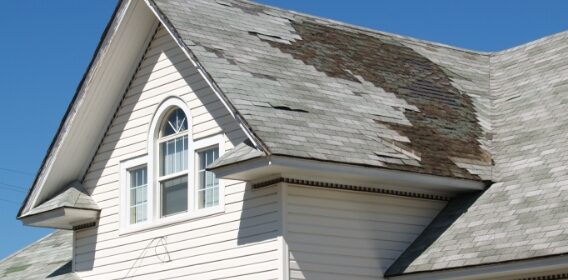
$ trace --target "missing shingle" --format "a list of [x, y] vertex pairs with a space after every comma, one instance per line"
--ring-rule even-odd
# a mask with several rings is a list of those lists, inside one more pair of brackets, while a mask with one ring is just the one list
[[261, 32], [252, 31], [248, 31], [249, 34], [255, 36], [263, 37], [267, 37], [275, 39], [279, 39], [282, 40], [283, 38], [279, 36], [267, 34], [259, 33]]
[[[272, 40], [262, 40], [307, 65], [313, 66], [316, 70], [330, 77], [358, 83], [369, 83], [404, 100], [408, 105], [402, 110], [404, 118], [370, 117], [377, 121], [381, 127], [385, 127], [408, 139], [405, 143], [409, 150], [420, 154], [420, 167], [407, 166], [404, 170], [411, 171], [433, 173], [437, 175], [461, 177], [469, 179], [480, 179], [478, 175], [458, 167], [448, 157], [455, 156], [474, 159], [489, 167], [491, 156], [478, 140], [483, 138], [483, 129], [478, 121], [474, 103], [470, 95], [465, 94], [453, 86], [452, 78], [445, 72], [445, 68], [409, 47], [380, 36], [372, 36], [366, 33], [357, 33], [312, 21], [290, 21], [291, 25], [300, 39], [283, 43]], [[353, 93], [356, 97], [362, 93]]]
[[512, 96], [506, 99], [506, 101], [509, 101], [514, 100], [520, 97], [520, 95], [516, 95]]
[[355, 96], [362, 97], [365, 95], [369, 95], [370, 94], [366, 92], [354, 91], [353, 92], [353, 93]]
[[269, 75], [260, 73], [256, 73], [252, 72], [251, 73], [254, 77], [266, 79], [274, 81], [278, 80], [276, 78], [276, 77]]
[[216, 3], [222, 5], [222, 6], [233, 7], [233, 5], [229, 2], [221, 0], [217, 0]]
[[272, 108], [279, 110], [290, 111], [296, 112], [309, 113], [308, 111], [303, 109], [293, 108], [287, 106], [277, 105], [279, 106], [272, 105], [271, 104]]
[[206, 46], [201, 46], [207, 51], [213, 53], [218, 57], [221, 58], [225, 58], [224, 51], [222, 49], [214, 48]]

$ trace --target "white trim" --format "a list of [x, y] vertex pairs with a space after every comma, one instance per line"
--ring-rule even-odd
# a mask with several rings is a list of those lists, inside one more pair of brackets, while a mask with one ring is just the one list
[[[225, 180], [219, 179], [219, 202], [218, 206], [200, 209], [196, 208], [196, 181], [195, 170], [196, 152], [211, 147], [218, 146], [219, 156], [225, 154], [225, 137], [222, 133], [207, 137], [194, 142], [191, 136], [191, 130], [192, 125], [190, 112], [186, 103], [177, 97], [172, 96], [165, 99], [158, 107], [152, 119], [147, 139], [148, 143], [148, 154], [125, 160], [120, 163], [121, 180], [120, 184], [121, 188], [120, 195], [120, 222], [119, 235], [127, 234], [159, 228], [172, 224], [219, 214], [225, 212]], [[186, 115], [188, 123], [188, 169], [186, 173], [188, 174], [188, 211], [171, 215], [166, 217], [161, 217], [160, 204], [158, 174], [157, 158], [158, 144], [158, 133], [162, 122], [166, 114], [173, 106], [182, 109]], [[128, 217], [128, 170], [143, 165], [147, 165], [148, 197], [148, 216], [147, 221], [136, 224], [129, 224]], [[176, 173], [177, 176], [183, 173]]]
[[485, 183], [476, 181], [408, 172], [375, 167], [368, 167], [349, 164], [329, 162], [281, 156], [269, 156], [231, 165], [219, 167], [212, 170], [219, 178], [247, 181], [253, 181], [277, 175], [298, 178], [304, 178], [312, 180], [331, 181], [338, 183], [348, 182], [350, 185], [355, 183], [372, 187], [378, 185], [410, 191], [419, 191], [439, 194], [444, 193], [448, 194], [469, 191], [477, 191], [485, 189]]
[[289, 256], [289, 248], [287, 242], [287, 215], [288, 185], [284, 183], [279, 184], [280, 221], [280, 235], [278, 236], [279, 252], [280, 258], [281, 258], [279, 266], [280, 274], [280, 279], [285, 280], [290, 280], [290, 270], [289, 266], [290, 262]]
[[[189, 171], [194, 169], [194, 157], [191, 151], [193, 150], [192, 124], [193, 124], [190, 110], [186, 102], [175, 96], [171, 96], [164, 99], [157, 109], [152, 118], [147, 140], [148, 150], [148, 181], [150, 192], [149, 200], [152, 200], [152, 207], [149, 216], [152, 217], [148, 220], [155, 221], [161, 219], [166, 220], [179, 215], [183, 215], [184, 211], [167, 217], [161, 217], [161, 195], [159, 183], [159, 164], [158, 151], [159, 131], [167, 112], [173, 108], [176, 107], [182, 110], [186, 116], [186, 120], [188, 129], [187, 133], [188, 143], [188, 164], [186, 172], [188, 176], [188, 184], [191, 177]], [[190, 189], [188, 185], [188, 212], [193, 208]]]
[[485, 279], [510, 279], [511, 277], [518, 278], [525, 278], [543, 276], [554, 274], [562, 272], [565, 273], [568, 268], [568, 255], [561, 255], [561, 256], [537, 258], [533, 259], [521, 260], [504, 263], [483, 265], [471, 267], [451, 269], [438, 271], [415, 273], [397, 276], [386, 277], [386, 279], [401, 280], [428, 280], [443, 279], [462, 280]]
[[[109, 123], [114, 116], [114, 111], [129, 84], [130, 79], [137, 69], [137, 64], [141, 59], [159, 22], [156, 17], [148, 17], [153, 13], [138, 1], [124, 0], [119, 3], [114, 16], [107, 26], [104, 34], [75, 94], [73, 101], [68, 107], [65, 117], [62, 121], [36, 176], [32, 186], [18, 214], [20, 218], [24, 216], [49, 195], [55, 193], [70, 181], [79, 180], [85, 174]], [[98, 105], [108, 101], [114, 102], [114, 107], [100, 112]], [[86, 117], [86, 112], [93, 109], [98, 111], [95, 117]], [[138, 50], [132, 48], [134, 43], [140, 43], [142, 47]], [[99, 132], [93, 136], [84, 130]], [[89, 147], [87, 151], [83, 152], [83, 146]], [[80, 151], [79, 155], [73, 152], [74, 149]], [[95, 143], [84, 144], [91, 141], [97, 141]], [[101, 92], [106, 94], [91, 94]], [[69, 162], [74, 162], [70, 167]], [[119, 79], [124, 76], [128, 78]]]
[[[194, 166], [198, 166], [197, 165], [196, 160], [197, 160], [196, 153], [207, 148], [211, 148], [217, 145], [218, 149], [219, 157], [225, 153], [224, 136], [223, 134], [217, 134], [217, 135], [208, 137], [194, 142], [193, 152], [194, 156]], [[218, 205], [213, 207], [198, 209], [197, 208], [193, 209], [195, 212], [208, 211], [214, 211], [208, 209], [218, 209], [214, 212], [225, 212], [225, 205], [224, 201], [225, 195], [225, 180], [219, 178], [219, 198]], [[197, 191], [197, 175], [196, 168], [194, 167], [193, 190], [192, 188], [193, 198], [193, 203], [196, 207], [198, 198]]]
[[[148, 159], [146, 155], [119, 162], [120, 176], [120, 181], [119, 185], [120, 189], [119, 194], [120, 207], [119, 216], [120, 231], [128, 229], [134, 229], [138, 227], [142, 227], [150, 222], [150, 217], [152, 206], [152, 200], [150, 196], [150, 188], [148, 167], [147, 165]], [[129, 174], [130, 170], [136, 168], [146, 166], [147, 170], [147, 217], [146, 221], [140, 223], [130, 224], [129, 217], [129, 191], [130, 183]]]

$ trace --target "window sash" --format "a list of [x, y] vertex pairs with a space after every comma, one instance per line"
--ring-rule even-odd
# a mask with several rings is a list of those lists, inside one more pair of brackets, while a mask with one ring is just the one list
[[197, 152], [198, 166], [196, 174], [197, 180], [197, 193], [198, 209], [213, 207], [219, 205], [219, 181], [213, 173], [206, 170], [206, 167], [218, 158], [219, 154], [219, 147], [216, 146], [211, 148], [201, 150]]
[[129, 223], [132, 224], [140, 223], [146, 221], [148, 218], [148, 194], [147, 171], [147, 166], [142, 166], [128, 170], [129, 180], [129, 187], [128, 194]]
[[188, 134], [184, 135], [176, 135], [177, 137], [166, 139], [159, 139], [162, 140], [158, 142], [159, 158], [158, 160], [159, 164], [159, 173], [160, 177], [174, 174], [179, 173], [188, 169]]
[[184, 175], [163, 180], [160, 180], [159, 183], [161, 198], [161, 216], [165, 217], [188, 211], [189, 205], [188, 194], [189, 190], [188, 185], [188, 174], [184, 174]]

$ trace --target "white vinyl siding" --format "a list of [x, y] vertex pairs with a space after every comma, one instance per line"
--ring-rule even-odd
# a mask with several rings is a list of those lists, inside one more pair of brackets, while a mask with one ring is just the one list
[[396, 197], [376, 194], [291, 186], [287, 189], [285, 238], [288, 242], [290, 279], [325, 280], [340, 280], [349, 279], [372, 280], [382, 279], [384, 272], [397, 257], [407, 248], [429, 223], [445, 204], [445, 202]]
[[82, 279], [155, 279], [277, 279], [279, 260], [277, 238], [280, 222], [277, 188], [254, 191], [243, 183], [235, 181], [223, 181], [221, 185], [224, 190], [224, 211], [208, 216], [181, 220], [171, 223], [138, 231], [122, 232], [119, 222], [120, 204], [120, 162], [132, 158], [146, 155], [148, 146], [148, 131], [152, 118], [160, 103], [168, 96], [176, 96], [186, 102], [191, 112], [191, 125], [188, 136], [197, 141], [211, 137], [219, 137], [223, 150], [229, 150], [245, 139], [244, 133], [205, 81], [164, 29], [160, 29], [152, 42], [84, 178], [85, 186], [102, 209], [98, 227], [77, 231], [75, 235], [75, 268]]

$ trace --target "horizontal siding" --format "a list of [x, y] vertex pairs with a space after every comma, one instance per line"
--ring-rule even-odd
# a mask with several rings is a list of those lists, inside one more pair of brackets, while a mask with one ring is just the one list
[[124, 234], [119, 234], [120, 190], [119, 161], [147, 153], [148, 130], [154, 113], [165, 97], [174, 95], [187, 102], [192, 118], [192, 135], [195, 140], [221, 133], [225, 134], [225, 149], [229, 150], [244, 139], [245, 135], [187, 58], [162, 27], [152, 41], [84, 178], [85, 187], [102, 209], [97, 228], [77, 231], [75, 243], [75, 267], [82, 279], [276, 279], [278, 266], [277, 237], [280, 227], [280, 218], [277, 188], [253, 191], [242, 182], [225, 181], [225, 213], [183, 221], [143, 231]]
[[286, 227], [285, 238], [288, 244], [290, 261], [289, 263], [290, 279], [329, 280], [359, 279], [363, 280], [380, 279], [388, 267], [414, 240], [445, 204], [444, 202], [405, 198], [391, 196], [314, 188], [291, 186], [287, 189], [286, 204]]

